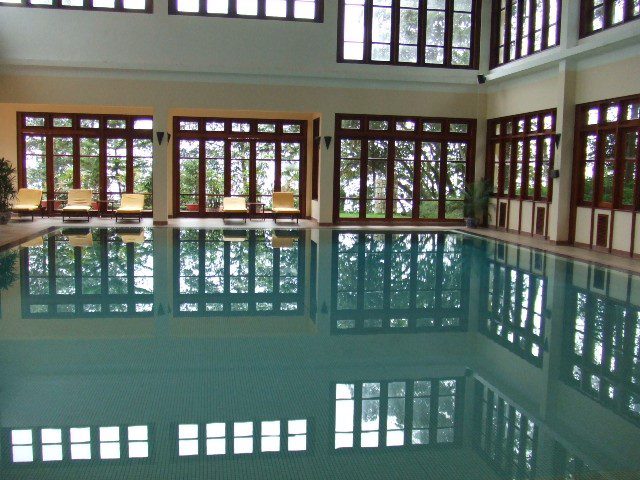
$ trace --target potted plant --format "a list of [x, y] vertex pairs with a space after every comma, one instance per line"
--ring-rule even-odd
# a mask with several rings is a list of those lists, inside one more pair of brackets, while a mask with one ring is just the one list
[[472, 183], [467, 184], [464, 194], [464, 216], [467, 227], [474, 228], [484, 221], [485, 218], [488, 218], [488, 209], [489, 201], [492, 190], [491, 182], [485, 179], [481, 179]]
[[15, 181], [15, 168], [4, 158], [0, 158], [0, 224], [7, 224], [11, 216], [11, 200], [16, 196]]
[[0, 290], [6, 290], [17, 280], [17, 276], [15, 268], [17, 257], [17, 253], [14, 249], [0, 254]]

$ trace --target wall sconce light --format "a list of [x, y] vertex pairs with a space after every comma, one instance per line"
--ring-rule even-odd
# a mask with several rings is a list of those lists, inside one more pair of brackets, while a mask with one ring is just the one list
[[323, 136], [325, 144], [327, 150], [329, 149], [332, 141], [332, 137], [330, 136]]
[[558, 169], [554, 169], [552, 175], [554, 179], [560, 177], [560, 171]]
[[158, 145], [161, 145], [165, 137], [165, 133], [166, 135], [166, 143], [168, 144], [170, 140], [171, 136], [171, 134], [167, 132], [158, 131], [156, 132], [156, 136], [158, 143]]
[[555, 136], [555, 144], [556, 148], [558, 148], [560, 144], [561, 140], [561, 133], [557, 133]]
[[484, 75], [477, 75], [477, 78], [478, 84], [484, 84], [486, 81], [486, 76]]

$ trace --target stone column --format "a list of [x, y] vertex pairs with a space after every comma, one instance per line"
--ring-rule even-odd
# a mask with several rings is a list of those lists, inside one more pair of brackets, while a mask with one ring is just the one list
[[570, 224], [571, 194], [573, 171], [573, 144], [575, 116], [575, 98], [576, 76], [575, 66], [571, 60], [562, 60], [559, 65], [557, 115], [556, 120], [556, 134], [561, 136], [556, 138], [555, 155], [553, 167], [554, 172], [559, 174], [558, 178], [553, 178], [553, 196], [550, 208], [548, 232], [550, 240], [557, 243], [566, 243], [569, 239]]

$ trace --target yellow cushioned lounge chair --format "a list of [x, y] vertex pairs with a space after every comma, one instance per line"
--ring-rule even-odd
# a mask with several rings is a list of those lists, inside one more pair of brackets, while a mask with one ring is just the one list
[[137, 216], [139, 223], [141, 220], [141, 215], [144, 205], [144, 194], [139, 194], [132, 193], [128, 194], [122, 194], [120, 207], [115, 212], [115, 221], [118, 222], [119, 216], [122, 220], [126, 216]]
[[229, 215], [240, 214], [246, 224], [247, 212], [246, 198], [242, 197], [223, 197], [223, 203], [222, 210], [224, 214], [225, 218]]
[[91, 211], [92, 197], [93, 195], [91, 189], [72, 189], [68, 191], [67, 204], [62, 209], [62, 218], [64, 223], [65, 217], [69, 218], [74, 215], [78, 216], [87, 217], [87, 223], [90, 219], [89, 212]]
[[277, 218], [277, 216], [291, 216], [292, 221], [295, 217], [297, 223], [300, 215], [300, 210], [294, 207], [294, 196], [293, 192], [273, 192], [273, 205], [272, 210], [274, 217], [274, 222]]
[[42, 216], [41, 202], [42, 198], [42, 190], [25, 188], [20, 188], [17, 193], [14, 205], [12, 207], [12, 212], [19, 214], [24, 214], [31, 215], [33, 221], [35, 212], [39, 210]]

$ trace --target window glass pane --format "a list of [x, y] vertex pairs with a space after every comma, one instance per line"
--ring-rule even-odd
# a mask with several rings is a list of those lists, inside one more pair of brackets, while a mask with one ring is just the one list
[[317, 0], [295, 0], [294, 5], [294, 18], [301, 19], [314, 19], [316, 10], [315, 1]]
[[80, 139], [80, 174], [81, 188], [86, 189], [90, 189], [94, 192], [99, 192], [99, 169], [100, 147], [100, 142], [99, 138], [85, 137]]
[[53, 142], [54, 168], [54, 189], [56, 193], [64, 193], [73, 188], [73, 156], [74, 152], [73, 143], [73, 138], [69, 137], [54, 137]]
[[395, 148], [394, 175], [394, 195], [393, 204], [394, 208], [393, 213], [393, 218], [411, 218], [413, 205], [412, 199], [413, 195], [414, 164], [415, 150], [415, 143], [410, 141], [395, 141]]
[[236, 10], [239, 15], [249, 15], [253, 16], [257, 15], [258, 11], [258, 0], [236, 0]]
[[229, 11], [229, 0], [207, 0], [207, 12], [217, 14], [227, 14]]
[[367, 218], [384, 218], [386, 210], [387, 167], [387, 162], [389, 151], [388, 140], [369, 140], [368, 145], [367, 184], [367, 193], [366, 214]]
[[185, 12], [190, 13], [199, 11], [199, 0], [177, 0], [177, 10], [180, 12]]
[[152, 174], [153, 152], [153, 145], [151, 139], [133, 139], [133, 189], [134, 193], [140, 193], [144, 194], [144, 209], [152, 209]]
[[231, 196], [249, 196], [249, 178], [250, 156], [251, 146], [250, 142], [231, 142]]
[[46, 137], [42, 136], [25, 136], [25, 150], [26, 182], [27, 188], [41, 189], [46, 194]]
[[286, 0], [265, 0], [265, 12], [267, 16], [278, 17], [286, 17], [287, 11], [287, 4]]
[[360, 172], [361, 142], [358, 140], [341, 140], [340, 147], [340, 201], [339, 209], [341, 218], [358, 217], [359, 207], [360, 185]]
[[179, 146], [180, 190], [180, 209], [188, 211], [198, 211], [199, 193], [199, 141], [195, 140], [180, 140]]

